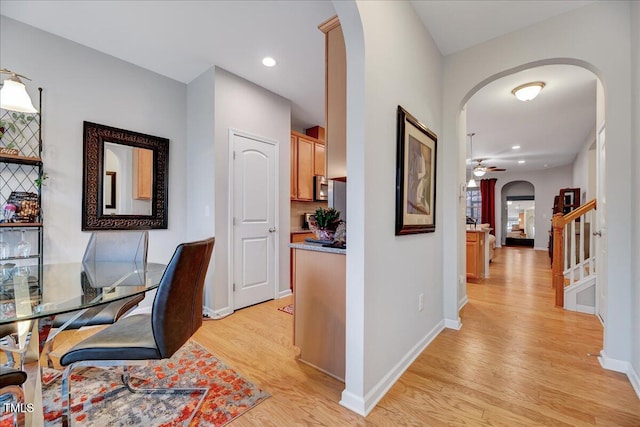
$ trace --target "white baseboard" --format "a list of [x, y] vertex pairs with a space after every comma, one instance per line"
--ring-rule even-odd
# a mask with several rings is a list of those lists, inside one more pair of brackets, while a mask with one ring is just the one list
[[546, 247], [534, 247], [534, 250], [543, 251], [547, 251], [550, 250]]
[[276, 299], [279, 299], [284, 298], [288, 296], [292, 295], [292, 293], [291, 289], [287, 289], [286, 291], [281, 291], [277, 293]]
[[640, 399], [640, 377], [631, 364], [629, 367], [629, 372], [627, 372], [627, 375], [639, 399]]
[[626, 374], [635, 392], [640, 400], [640, 377], [633, 367], [633, 366], [630, 362], [614, 359], [607, 357], [603, 350], [598, 358], [598, 359], [602, 367], [609, 370]]
[[468, 296], [466, 295], [459, 301], [458, 306], [458, 310], [461, 310], [468, 302]]
[[344, 407], [362, 416], [366, 416], [367, 414], [365, 408], [365, 402], [363, 398], [345, 390], [343, 390], [341, 399], [339, 403]]
[[626, 374], [629, 372], [631, 366], [630, 366], [629, 362], [616, 359], [609, 358], [604, 351], [601, 351], [598, 359], [602, 367], [609, 370]]
[[444, 319], [444, 327], [448, 329], [460, 330], [462, 326], [462, 323], [460, 318], [455, 319]]
[[213, 319], [220, 319], [225, 317], [233, 313], [235, 311], [229, 306], [223, 308], [222, 309], [214, 310], [207, 308], [205, 312], [207, 314]]
[[377, 404], [388, 391], [417, 358], [444, 328], [444, 321], [441, 321], [406, 354], [365, 396], [364, 399], [345, 390], [343, 392], [340, 404], [362, 416], [366, 416]]
[[591, 306], [576, 304], [576, 308], [575, 311], [582, 313], [595, 315], [595, 307]]

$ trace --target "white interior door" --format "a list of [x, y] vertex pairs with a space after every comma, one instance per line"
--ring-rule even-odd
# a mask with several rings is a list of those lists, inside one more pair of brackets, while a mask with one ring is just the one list
[[606, 304], [607, 284], [607, 237], [606, 214], [607, 210], [606, 193], [606, 149], [605, 126], [603, 125], [600, 129], [597, 136], [597, 154], [596, 158], [597, 168], [597, 198], [596, 221], [596, 231], [594, 232], [596, 243], [596, 270], [597, 278], [596, 282], [597, 296], [597, 313], [603, 323], [606, 323], [607, 308]]
[[275, 298], [277, 247], [277, 163], [277, 148], [274, 142], [265, 140], [234, 131], [230, 131], [232, 154], [231, 166], [232, 176], [231, 216], [233, 223], [232, 230], [232, 243], [233, 247], [232, 270], [233, 308], [237, 309]]

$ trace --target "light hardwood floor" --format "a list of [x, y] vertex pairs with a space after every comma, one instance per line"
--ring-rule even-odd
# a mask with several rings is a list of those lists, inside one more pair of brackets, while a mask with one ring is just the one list
[[356, 415], [338, 404], [344, 384], [296, 360], [296, 351], [292, 345], [293, 317], [276, 309], [292, 302], [291, 297], [243, 309], [224, 319], [206, 321], [194, 338], [212, 353], [273, 396], [232, 422], [232, 426], [360, 426], [364, 425], [387, 426], [495, 425], [502, 426], [640, 426], [640, 402], [625, 375], [601, 369], [596, 357], [602, 346], [602, 327], [596, 317], [554, 308], [548, 254], [528, 248], [499, 248], [490, 270], [491, 277], [478, 284], [468, 283], [469, 301], [461, 312], [463, 328], [459, 331], [445, 329], [417, 359], [366, 418]]
[[292, 316], [276, 309], [290, 302], [290, 298], [269, 302], [241, 310], [222, 320], [209, 320], [194, 338], [226, 363], [270, 393], [271, 397], [232, 423], [236, 426], [270, 425], [275, 426], [318, 425], [334, 426], [357, 425], [405, 425], [428, 426], [451, 425], [558, 426], [567, 425], [640, 426], [640, 402], [625, 375], [602, 369], [594, 355], [600, 351], [602, 343], [602, 328], [596, 317], [567, 311], [553, 307], [548, 253], [527, 248], [500, 248], [490, 271], [492, 277], [479, 284], [468, 283], [469, 301], [461, 313], [463, 326], [460, 331], [444, 330], [421, 355], [365, 419], [338, 405], [343, 384], [295, 360], [296, 353], [292, 345]]

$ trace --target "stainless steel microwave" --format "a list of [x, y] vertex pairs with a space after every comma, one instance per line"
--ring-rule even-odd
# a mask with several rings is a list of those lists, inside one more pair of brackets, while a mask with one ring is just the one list
[[324, 201], [328, 200], [328, 180], [323, 176], [314, 176], [314, 200], [319, 201]]

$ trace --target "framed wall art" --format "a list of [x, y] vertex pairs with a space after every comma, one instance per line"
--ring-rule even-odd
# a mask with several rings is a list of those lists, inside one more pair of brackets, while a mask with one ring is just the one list
[[413, 116], [400, 106], [397, 108], [397, 155], [396, 178], [396, 211], [395, 234], [400, 235], [431, 232], [435, 232], [436, 175], [436, 158], [437, 136]]

